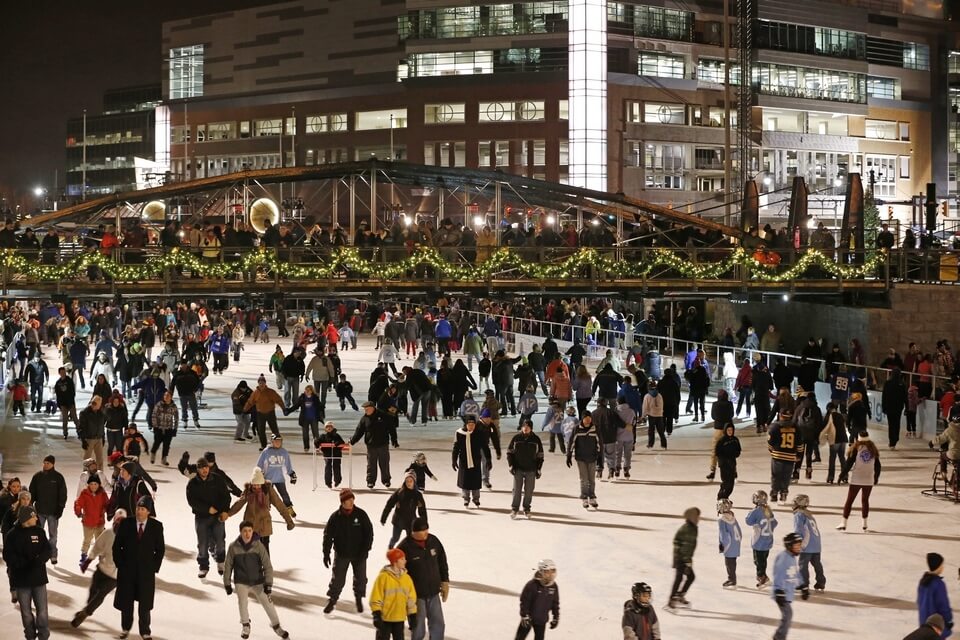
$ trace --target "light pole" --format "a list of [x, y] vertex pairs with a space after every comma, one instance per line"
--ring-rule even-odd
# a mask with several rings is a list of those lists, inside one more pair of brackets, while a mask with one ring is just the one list
[[81, 194], [81, 200], [84, 201], [86, 192], [86, 182], [87, 148], [87, 131], [86, 108], [83, 112], [82, 141], [82, 154], [81, 171], [82, 175]]

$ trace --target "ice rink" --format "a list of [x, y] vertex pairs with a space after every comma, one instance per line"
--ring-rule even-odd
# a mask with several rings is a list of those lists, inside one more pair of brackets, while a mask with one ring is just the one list
[[[664, 638], [769, 639], [780, 617], [768, 589], [756, 590], [748, 530], [743, 523], [754, 490], [769, 489], [769, 459], [764, 441], [747, 421], [737, 422], [743, 448], [733, 501], [744, 535], [736, 589], [724, 589], [724, 561], [718, 552], [715, 501], [718, 484], [704, 480], [713, 428], [683, 417], [669, 442], [670, 450], [647, 449], [645, 435], [638, 437], [632, 479], [598, 483], [599, 512], [581, 508], [577, 470], [566, 468], [562, 454], [548, 454], [533, 502], [533, 520], [510, 520], [510, 479], [505, 456], [493, 468], [493, 489], [481, 491], [482, 509], [464, 509], [451, 465], [452, 436], [460, 421], [431, 422], [425, 429], [401, 419], [400, 448], [390, 452], [395, 488], [416, 451], [425, 451], [438, 482], [428, 480], [426, 498], [432, 532], [444, 543], [450, 564], [451, 592], [444, 610], [448, 640], [512, 638], [519, 620], [518, 595], [541, 557], [557, 561], [561, 625], [547, 638], [619, 639], [622, 608], [634, 581], [650, 582]], [[952, 598], [958, 598], [960, 506], [924, 496], [936, 458], [923, 440], [902, 440], [899, 451], [888, 451], [883, 429], [872, 433], [881, 451], [883, 474], [873, 494], [869, 533], [861, 533], [858, 509], [851, 516], [848, 532], [835, 531], [847, 488], [825, 484], [826, 464], [817, 465], [813, 479], [791, 487], [791, 495], [807, 493], [823, 534], [826, 592], [794, 605], [793, 639], [835, 638], [901, 638], [918, 625], [915, 601], [917, 583], [926, 568], [925, 553], [936, 550], [946, 558], [945, 578]], [[239, 638], [240, 629], [236, 597], [228, 597], [214, 568], [205, 580], [198, 579], [193, 518], [185, 498], [186, 481], [174, 466], [184, 450], [195, 460], [207, 450], [215, 451], [219, 463], [239, 485], [248, 480], [258, 456], [256, 441], [234, 443], [229, 394], [241, 378], [253, 385], [266, 368], [276, 340], [268, 344], [247, 344], [240, 363], [231, 363], [225, 375], [207, 378], [200, 432], [181, 429], [174, 441], [168, 468], [142, 460], [160, 486], [155, 507], [166, 532], [167, 554], [158, 578], [152, 630], [156, 639]], [[339, 503], [336, 493], [322, 486], [312, 491], [313, 456], [304, 454], [295, 415], [280, 421], [300, 482], [289, 488], [298, 514], [296, 530], [287, 532], [276, 515], [271, 549], [275, 573], [274, 597], [282, 623], [293, 638], [373, 638], [371, 613], [356, 614], [348, 584], [333, 615], [322, 614], [330, 573], [322, 564], [322, 528]], [[81, 575], [78, 567], [81, 527], [71, 508], [83, 456], [75, 433], [63, 441], [58, 418], [29, 413], [26, 419], [5, 417], [0, 435], [4, 480], [17, 474], [26, 484], [48, 452], [57, 456], [57, 468], [66, 478], [70, 500], [60, 527], [60, 564], [48, 567], [52, 637], [107, 638], [119, 633], [119, 612], [112, 607], [112, 597], [77, 630], [68, 621], [85, 602], [91, 571]], [[689, 505], [703, 510], [694, 565], [696, 581], [687, 595], [693, 608], [673, 613], [664, 610], [672, 581], [671, 540]], [[364, 446], [359, 444], [353, 456], [353, 484], [358, 506], [369, 513], [377, 534], [368, 566], [369, 587], [383, 563], [391, 528], [378, 523], [389, 489], [366, 490]], [[364, 401], [375, 354], [371, 338], [362, 336], [359, 349], [340, 355], [358, 402]], [[327, 401], [327, 416], [346, 440], [353, 434], [360, 413], [341, 412], [334, 396]], [[22, 638], [19, 612], [5, 597], [0, 607], [0, 639]], [[774, 507], [780, 521], [771, 562], [793, 524], [789, 507]], [[275, 637], [262, 610], [252, 604], [253, 638]], [[516, 418], [502, 421], [504, 451], [515, 430]], [[239, 515], [227, 521], [227, 544], [237, 537]], [[90, 396], [90, 385], [78, 394], [78, 410]], [[47, 361], [55, 378], [54, 349], [46, 349]]]

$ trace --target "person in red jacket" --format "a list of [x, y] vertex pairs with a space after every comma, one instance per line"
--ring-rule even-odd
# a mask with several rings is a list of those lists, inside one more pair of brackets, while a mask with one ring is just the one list
[[339, 333], [333, 322], [329, 320], [324, 331], [324, 336], [331, 351], [335, 351], [336, 347], [339, 342]]
[[87, 488], [82, 491], [74, 503], [74, 511], [76, 516], [81, 519], [83, 530], [83, 541], [81, 547], [81, 554], [80, 563], [83, 564], [87, 559], [87, 553], [93, 541], [100, 536], [104, 530], [106, 513], [109, 500], [98, 475], [92, 473], [87, 481]]

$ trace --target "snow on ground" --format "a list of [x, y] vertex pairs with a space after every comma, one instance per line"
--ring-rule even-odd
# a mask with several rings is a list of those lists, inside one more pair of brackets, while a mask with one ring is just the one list
[[[518, 595], [540, 558], [556, 560], [561, 604], [560, 625], [549, 638], [620, 638], [621, 611], [635, 581], [651, 583], [664, 638], [750, 639], [771, 637], [779, 616], [768, 590], [755, 590], [748, 529], [742, 522], [754, 490], [769, 489], [769, 461], [764, 442], [745, 421], [738, 424], [744, 448], [733, 503], [745, 535], [736, 590], [723, 590], [724, 563], [717, 551], [715, 500], [718, 484], [705, 481], [712, 428], [691, 423], [687, 416], [671, 438], [669, 451], [646, 449], [645, 436], [638, 441], [632, 479], [598, 483], [599, 512], [581, 508], [576, 468], [568, 469], [561, 454], [549, 454], [534, 497], [532, 521], [509, 519], [511, 478], [504, 457], [493, 468], [493, 490], [481, 493], [482, 510], [464, 510], [449, 459], [455, 423], [441, 420], [422, 429], [401, 421], [400, 448], [391, 452], [395, 487], [416, 450], [424, 450], [439, 482], [428, 481], [426, 498], [432, 531], [444, 543], [450, 563], [451, 593], [444, 607], [448, 640], [513, 637], [518, 620]], [[930, 550], [946, 557], [945, 577], [953, 598], [957, 598], [956, 565], [960, 560], [960, 506], [921, 496], [936, 459], [924, 441], [901, 440], [901, 451], [888, 452], [885, 435], [877, 431], [884, 471], [872, 498], [871, 534], [860, 533], [859, 512], [853, 512], [848, 533], [835, 532], [847, 488], [825, 485], [826, 465], [818, 465], [813, 483], [803, 480], [790, 494], [808, 493], [823, 534], [827, 592], [795, 605], [792, 638], [853, 637], [900, 638], [917, 625], [915, 590]], [[198, 580], [193, 519], [183, 493], [186, 482], [174, 466], [183, 451], [191, 451], [193, 461], [206, 450], [216, 451], [219, 464], [239, 483], [246, 481], [258, 456], [256, 443], [234, 443], [229, 394], [241, 378], [254, 385], [276, 343], [248, 345], [239, 364], [232, 362], [226, 375], [208, 377], [201, 432], [181, 430], [174, 442], [170, 468], [145, 463], [160, 485], [156, 511], [166, 530], [167, 554], [159, 576], [153, 626], [154, 638], [236, 638], [240, 628], [235, 597], [227, 597], [215, 571]], [[288, 533], [277, 516], [271, 550], [276, 579], [274, 595], [282, 622], [294, 638], [368, 638], [374, 635], [370, 613], [355, 613], [349, 582], [333, 615], [322, 615], [330, 573], [322, 564], [322, 527], [338, 504], [337, 494], [323, 487], [312, 491], [312, 457], [303, 453], [295, 416], [280, 420], [300, 481], [290, 489], [298, 515], [296, 529]], [[76, 631], [69, 626], [70, 617], [84, 604], [91, 573], [81, 575], [77, 566], [82, 528], [68, 507], [60, 528], [60, 564], [48, 567], [52, 637], [112, 637], [119, 629], [119, 615], [109, 600]], [[4, 479], [17, 473], [27, 484], [45, 454], [54, 453], [72, 496], [83, 457], [73, 430], [67, 442], [60, 437], [59, 420], [37, 414], [3, 420], [0, 435]], [[688, 595], [693, 608], [674, 614], [663, 610], [672, 581], [671, 542], [685, 508], [696, 505], [703, 511], [695, 563], [696, 581]], [[379, 515], [389, 494], [382, 486], [369, 492], [364, 485], [365, 462], [361, 443], [352, 462], [357, 505], [368, 512], [375, 527], [375, 544], [368, 566], [369, 588], [383, 563], [391, 528], [379, 526]], [[372, 341], [363, 335], [358, 349], [343, 355], [343, 366], [362, 403], [375, 357]], [[346, 439], [353, 433], [359, 413], [342, 411], [333, 397], [326, 412]], [[0, 638], [20, 637], [20, 616], [13, 606], [0, 604]], [[274, 637], [262, 610], [252, 603], [253, 638]], [[791, 529], [790, 508], [778, 507], [777, 541]], [[227, 543], [236, 537], [240, 517], [227, 521]], [[508, 417], [503, 423], [504, 450], [516, 424]], [[83, 404], [90, 388], [78, 395]]]

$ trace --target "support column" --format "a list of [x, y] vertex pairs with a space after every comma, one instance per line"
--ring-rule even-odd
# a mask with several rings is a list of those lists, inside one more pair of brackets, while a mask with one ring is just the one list
[[356, 176], [351, 174], [349, 185], [350, 202], [349, 209], [349, 214], [350, 218], [349, 222], [350, 234], [350, 242], [352, 242], [355, 236], [356, 226]]
[[370, 182], [370, 226], [371, 232], [377, 232], [377, 169], [373, 168], [371, 171]]
[[339, 184], [339, 179], [333, 181], [332, 188], [331, 226], [331, 232], [333, 231], [333, 227], [338, 224], [339, 220], [338, 214]]

